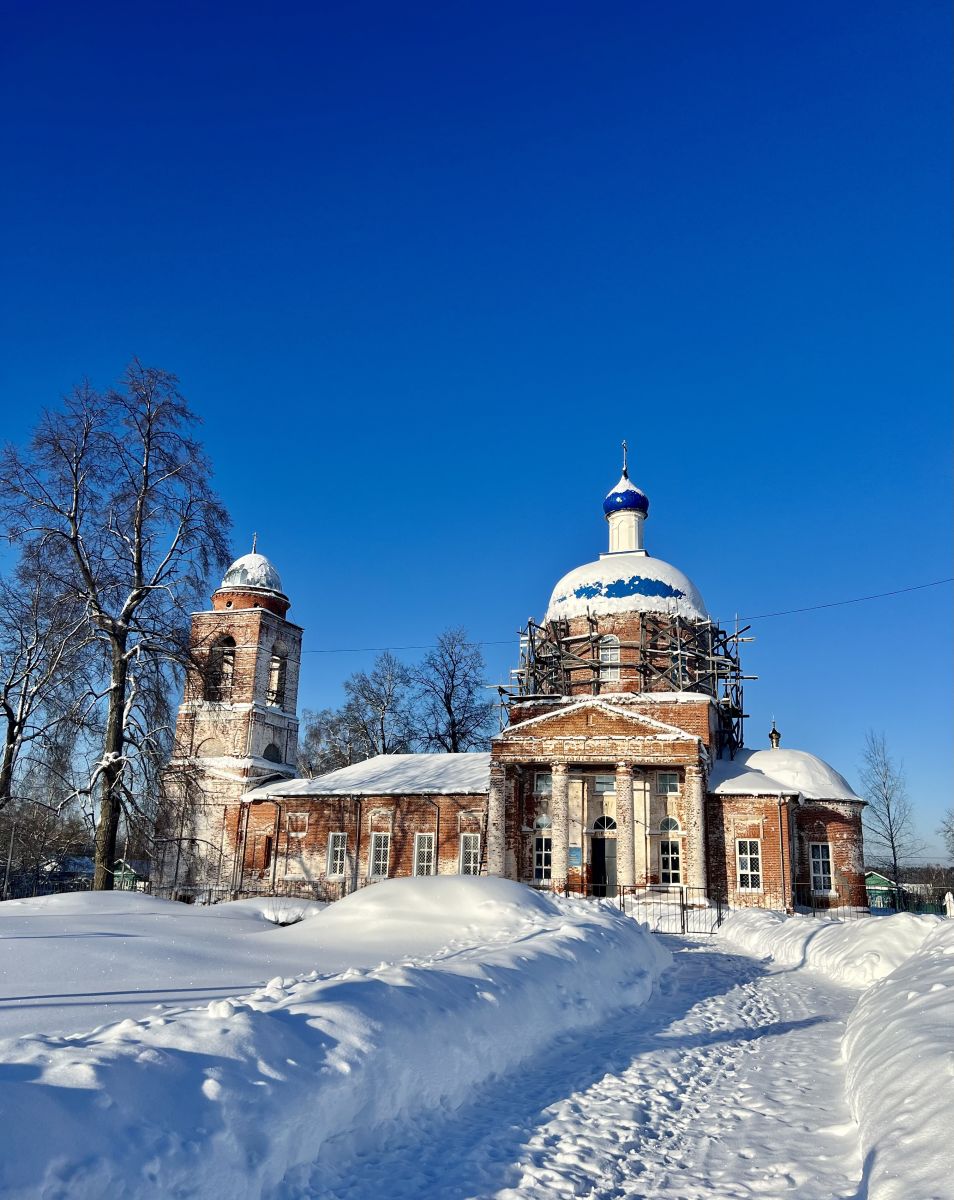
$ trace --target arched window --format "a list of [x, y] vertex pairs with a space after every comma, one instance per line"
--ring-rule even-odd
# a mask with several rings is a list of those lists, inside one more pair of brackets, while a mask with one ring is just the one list
[[277, 763], [282, 763], [282, 754], [280, 749], [277, 744], [271, 743], [264, 749], [262, 757], [270, 762]]
[[611, 831], [616, 831], [617, 827], [616, 821], [611, 817], [603, 815], [595, 819], [593, 829], [594, 833], [605, 833]]
[[536, 829], [546, 830], [552, 828], [552, 821], [549, 815], [543, 814], [536, 818], [534, 825]]
[[226, 701], [231, 700], [234, 672], [235, 641], [230, 635], [219, 639], [209, 650], [206, 666], [204, 685], [204, 699], [210, 701]]
[[680, 830], [679, 821], [672, 817], [664, 817], [660, 823], [660, 831], [664, 833], [677, 832]]
[[269, 660], [269, 671], [267, 693], [267, 704], [283, 707], [285, 702], [285, 694], [287, 663], [287, 658], [276, 646]]
[[599, 643], [599, 659], [600, 663], [599, 678], [601, 683], [607, 683], [620, 682], [620, 639], [612, 634], [602, 637]]

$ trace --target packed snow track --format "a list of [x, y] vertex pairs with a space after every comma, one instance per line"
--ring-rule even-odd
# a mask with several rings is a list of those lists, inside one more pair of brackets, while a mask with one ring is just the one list
[[378, 1128], [356, 1152], [342, 1155], [331, 1140], [317, 1162], [289, 1173], [271, 1200], [401, 1200], [405, 1198], [544, 1200], [560, 1197], [702, 1200], [796, 1197], [800, 1200], [845, 1200], [864, 1195], [857, 1130], [847, 1107], [840, 1044], [856, 994], [807, 969], [767, 965], [744, 953], [729, 953], [720, 941], [667, 938], [675, 962], [647, 1006], [620, 1010], [600, 1028], [556, 1038], [542, 1055], [479, 1088], [458, 1109]]

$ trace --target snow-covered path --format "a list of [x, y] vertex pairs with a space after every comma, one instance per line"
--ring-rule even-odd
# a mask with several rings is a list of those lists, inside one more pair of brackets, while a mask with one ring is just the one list
[[718, 941], [670, 939], [676, 963], [647, 1007], [621, 1011], [611, 1025], [581, 1036], [560, 1038], [528, 1069], [478, 1089], [465, 1107], [379, 1130], [342, 1171], [342, 1148], [329, 1144], [320, 1162], [287, 1178], [275, 1200], [400, 1200], [406, 1198], [541, 1200], [562, 1196], [681, 1200], [793, 1197], [804, 1200], [858, 1197], [861, 1171], [856, 1129], [847, 1110], [839, 1046], [847, 1017], [858, 996], [805, 969], [771, 967], [743, 954], [727, 953]]

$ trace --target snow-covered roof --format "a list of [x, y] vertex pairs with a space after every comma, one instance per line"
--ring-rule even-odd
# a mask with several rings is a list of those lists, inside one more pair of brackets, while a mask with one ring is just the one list
[[276, 569], [267, 557], [255, 552], [251, 552], [240, 557], [229, 567], [222, 581], [221, 588], [233, 588], [250, 587], [264, 589], [283, 594], [282, 582]]
[[722, 795], [798, 795], [807, 800], [828, 800], [861, 801], [844, 777], [828, 764], [813, 754], [804, 751], [780, 748], [754, 751], [740, 751], [733, 760], [717, 760], [710, 771], [709, 792]]
[[576, 568], [563, 577], [554, 588], [544, 620], [584, 616], [588, 611], [594, 614], [640, 612], [655, 612], [679, 616], [691, 620], [706, 619], [707, 614], [701, 594], [685, 574], [671, 564], [643, 553], [622, 552], [602, 555], [598, 560]]
[[247, 793], [242, 799], [248, 801], [295, 796], [454, 794], [483, 794], [489, 792], [490, 754], [482, 752], [380, 755], [315, 778], [295, 779], [266, 784]]

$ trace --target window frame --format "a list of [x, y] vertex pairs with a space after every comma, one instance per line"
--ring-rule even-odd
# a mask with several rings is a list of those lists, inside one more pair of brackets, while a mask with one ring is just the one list
[[[329, 832], [326, 859], [326, 879], [344, 879], [347, 874], [347, 845], [348, 835], [346, 830], [334, 830]], [[342, 838], [340, 846], [341, 868], [340, 872], [333, 869], [338, 848], [335, 839]]]
[[[414, 838], [412, 871], [413, 877], [424, 877], [436, 874], [436, 841], [434, 832], [416, 832]], [[418, 869], [422, 847], [429, 842], [429, 849], [426, 853], [429, 857], [429, 870], [423, 871]]]
[[[673, 886], [682, 885], [682, 863], [681, 844], [678, 838], [665, 837], [660, 840], [659, 847], [659, 861], [660, 881], [661, 885]], [[673, 859], [675, 859], [675, 870], [673, 870]], [[664, 865], [668, 857], [668, 867]]]
[[553, 841], [552, 834], [537, 833], [534, 837], [533, 844], [533, 876], [534, 882], [548, 882], [552, 880], [552, 845]]
[[[460, 875], [476, 876], [480, 875], [481, 833], [470, 831], [462, 831], [460, 837], [458, 870]], [[468, 861], [474, 864], [475, 870], [465, 870], [465, 865]], [[475, 849], [467, 849], [466, 847], [474, 844], [475, 839]]]
[[[552, 796], [552, 771], [534, 771], [534, 795], [543, 796]], [[549, 780], [549, 786], [543, 790], [540, 786], [540, 779], [545, 779]]]
[[[593, 792], [594, 796], [601, 797], [609, 795], [616, 796], [616, 778], [615, 774], [598, 774], [593, 777]], [[605, 781], [610, 781], [611, 787], [605, 787]]]
[[[662, 796], [678, 795], [679, 791], [679, 771], [657, 771], [655, 774], [655, 795]], [[663, 788], [662, 783], [663, 777], [673, 781], [673, 785]]]
[[[764, 893], [764, 874], [761, 853], [761, 838], [735, 838], [736, 864], [736, 883], [737, 891], [745, 893], [758, 894]], [[744, 886], [742, 882], [743, 873], [751, 878], [754, 874], [758, 881], [757, 886], [748, 885]], [[748, 864], [747, 870], [742, 871], [742, 860], [744, 854]], [[748, 847], [756, 847], [754, 856], [750, 848], [743, 852], [741, 848], [743, 844]], [[753, 859], [757, 867], [753, 870], [752, 865]]]
[[[835, 894], [834, 883], [833, 860], [831, 842], [809, 842], [809, 866], [812, 894], [830, 896]], [[818, 872], [822, 879], [827, 875], [828, 887], [816, 887], [816, 863], [814, 851], [823, 849], [827, 857], [827, 871]]]
[[599, 665], [599, 683], [619, 683], [621, 678], [621, 649], [619, 637], [613, 634], [608, 634], [601, 637], [598, 645]]
[[683, 832], [679, 823], [678, 819], [671, 815], [667, 815], [660, 820], [658, 832], [662, 834], [680, 834]]
[[[391, 832], [387, 831], [372, 831], [369, 848], [368, 879], [385, 879], [389, 877], [390, 865]], [[384, 869], [383, 873], [375, 871], [375, 865], [378, 858], [377, 846], [382, 844], [385, 848], [385, 854]]]

